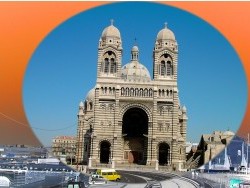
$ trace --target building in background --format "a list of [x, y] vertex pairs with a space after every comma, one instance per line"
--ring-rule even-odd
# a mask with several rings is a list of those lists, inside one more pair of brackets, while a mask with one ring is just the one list
[[53, 137], [52, 146], [52, 152], [55, 158], [56, 157], [62, 159], [69, 164], [71, 164], [75, 162], [76, 150], [76, 137], [74, 136], [58, 136], [54, 138]]
[[144, 65], [140, 63], [139, 52], [139, 47], [136, 45], [131, 48], [131, 58], [130, 62], [122, 66], [122, 55], [123, 49], [120, 31], [112, 24], [105, 28], [101, 35], [98, 46], [97, 81], [93, 89], [90, 90], [84, 102], [80, 102], [78, 116], [77, 145], [77, 159], [78, 163], [84, 163], [90, 165], [98, 165], [111, 163], [118, 165], [137, 164], [151, 166], [155, 166], [159, 165], [174, 169], [178, 169], [185, 168], [186, 156], [186, 144], [187, 112], [186, 107], [181, 105], [179, 95], [177, 84], [178, 48], [177, 42], [174, 33], [166, 26], [158, 32], [152, 52], [153, 56], [153, 76], [152, 80], [148, 70]]
[[[231, 169], [238, 170], [239, 170], [240, 167], [249, 167], [249, 159], [250, 155], [248, 147], [249, 145], [246, 140], [236, 135], [235, 135], [226, 148], [226, 151], [223, 151], [214, 158], [211, 161], [211, 166], [212, 168], [218, 164], [224, 164], [225, 162], [225, 156], [226, 154], [229, 160]], [[248, 155], [247, 153], [248, 151]]]
[[191, 151], [187, 159], [192, 164], [189, 168], [196, 168], [203, 165], [208, 163], [208, 162], [213, 160], [216, 156], [223, 152], [225, 148], [235, 136], [234, 132], [227, 130], [229, 131], [215, 131], [211, 134], [204, 134], [202, 135], [196, 151], [194, 152]]
[[186, 142], [186, 155], [187, 159], [189, 154], [190, 155], [191, 151], [193, 153], [195, 153], [197, 149], [199, 143]]
[[46, 158], [47, 156], [47, 149], [43, 147], [37, 147], [26, 145], [3, 145], [1, 146], [0, 147], [0, 159], [1, 157], [4, 158]]

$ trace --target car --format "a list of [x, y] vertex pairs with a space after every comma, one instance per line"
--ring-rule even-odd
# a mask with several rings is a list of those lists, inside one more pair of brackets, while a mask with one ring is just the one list
[[98, 174], [91, 174], [90, 178], [89, 179], [89, 184], [107, 184], [107, 181], [109, 181], [102, 176]]
[[67, 188], [82, 188], [81, 183], [82, 182], [79, 182], [69, 181], [67, 185]]
[[250, 188], [250, 182], [241, 182], [243, 183], [239, 183], [239, 188]]

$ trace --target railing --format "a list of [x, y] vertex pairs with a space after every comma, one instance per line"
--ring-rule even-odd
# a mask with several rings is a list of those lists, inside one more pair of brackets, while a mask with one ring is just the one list
[[[140, 170], [138, 171], [144, 170], [148, 170], [150, 171], [155, 170], [156, 166], [154, 165], [149, 166], [143, 165], [133, 164], [129, 163], [123, 164], [117, 164], [116, 162], [115, 167], [115, 169], [126, 170]], [[92, 167], [93, 169], [100, 168], [112, 168], [112, 164], [105, 164], [95, 163], [97, 164], [93, 164]], [[169, 165], [165, 166], [158, 166], [158, 170], [161, 171], [169, 172], [172, 171], [172, 167]]]

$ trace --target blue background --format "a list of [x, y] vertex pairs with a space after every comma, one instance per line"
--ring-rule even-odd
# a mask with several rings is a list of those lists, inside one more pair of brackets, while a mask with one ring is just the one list
[[178, 87], [181, 104], [186, 106], [189, 119], [187, 133], [188, 141], [198, 142], [202, 134], [210, 133], [216, 130], [229, 130], [237, 131], [245, 112], [247, 97], [246, 77], [241, 63], [234, 49], [219, 32], [205, 21], [189, 13], [173, 7], [156, 3], [136, 2], [128, 2], [124, 3], [114, 3], [96, 8], [80, 13], [61, 24], [45, 37], [35, 51], [26, 70], [23, 86], [23, 100], [27, 117], [36, 134], [45, 146], [51, 145], [52, 138], [59, 135], [76, 135], [77, 127], [77, 115], [79, 102], [84, 100], [89, 90], [95, 86], [97, 66], [97, 51], [99, 39], [104, 28], [110, 25], [110, 20], [115, 19], [114, 25], [120, 30], [123, 44], [123, 65], [130, 61], [130, 51], [135, 42], [135, 37], [140, 50], [140, 62], [147, 67], [152, 77], [153, 63], [152, 55], [157, 33], [164, 27], [164, 23], [168, 22], [168, 28], [174, 32], [179, 46], [178, 75]]

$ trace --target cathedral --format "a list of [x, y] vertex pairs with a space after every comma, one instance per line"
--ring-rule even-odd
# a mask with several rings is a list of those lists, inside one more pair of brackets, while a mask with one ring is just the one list
[[98, 46], [97, 75], [96, 85], [88, 93], [85, 100], [79, 104], [77, 138], [77, 150], [76, 159], [78, 164], [88, 164], [89, 167], [105, 164], [112, 164], [112, 167], [117, 166], [128, 165], [165, 166], [177, 170], [185, 167], [186, 158], [185, 153], [187, 122], [187, 111], [185, 106], [181, 106], [178, 94], [177, 79], [178, 53], [178, 46], [174, 34], [166, 25], [158, 32], [153, 49], [153, 69], [152, 78], [147, 68], [140, 62], [139, 53], [139, 47], [136, 45], [131, 48], [131, 61], [123, 65], [122, 60], [122, 55], [123, 49], [120, 31], [112, 24], [105, 28], [101, 34]]

